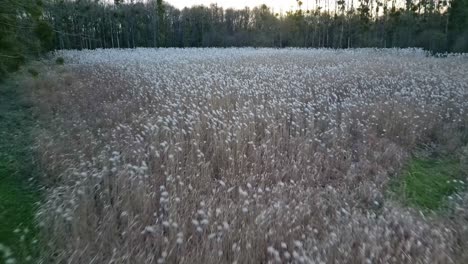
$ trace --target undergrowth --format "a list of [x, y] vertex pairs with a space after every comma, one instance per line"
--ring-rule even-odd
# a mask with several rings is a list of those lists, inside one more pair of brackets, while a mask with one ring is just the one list
[[0, 83], [0, 205], [0, 262], [11, 263], [27, 263], [35, 259], [38, 253], [37, 246], [37, 231], [34, 218], [39, 198], [38, 192], [31, 180], [35, 172], [31, 147], [32, 138], [30, 133], [34, 123], [31, 108], [31, 104], [25, 101], [20, 86], [12, 80]]

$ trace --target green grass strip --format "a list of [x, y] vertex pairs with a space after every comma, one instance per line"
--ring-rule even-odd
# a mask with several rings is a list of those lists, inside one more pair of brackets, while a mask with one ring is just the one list
[[31, 133], [34, 123], [30, 105], [24, 101], [19, 85], [9, 81], [0, 84], [0, 224], [0, 263], [26, 263], [34, 261], [37, 257], [37, 229], [34, 217], [39, 199], [39, 193], [34, 184], [30, 179], [34, 177], [35, 169], [33, 164], [32, 141]]
[[446, 207], [448, 199], [456, 193], [464, 189], [465, 184], [462, 177], [462, 172], [459, 160], [448, 158], [435, 159], [437, 158], [414, 158], [409, 163], [404, 170], [402, 175], [393, 186], [392, 189], [399, 199], [406, 205], [428, 210], [437, 210]]

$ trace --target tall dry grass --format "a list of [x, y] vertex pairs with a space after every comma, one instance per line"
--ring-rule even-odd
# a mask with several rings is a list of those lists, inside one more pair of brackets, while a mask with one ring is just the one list
[[467, 114], [468, 62], [463, 58], [434, 59], [412, 50], [358, 50], [342, 51], [320, 50], [217, 49], [157, 50], [138, 49], [61, 52], [68, 64], [64, 73], [52, 73], [36, 83], [35, 96], [42, 123], [37, 138], [37, 151], [46, 172], [43, 179], [48, 185], [46, 200], [38, 214], [46, 244], [44, 261], [54, 263], [437, 263], [462, 263], [466, 261], [467, 223], [463, 203], [453, 219], [424, 215], [414, 210], [402, 207], [388, 198], [386, 192], [389, 181], [400, 169], [411, 151], [419, 146], [433, 142], [449, 146], [451, 151], [459, 151], [468, 121]]

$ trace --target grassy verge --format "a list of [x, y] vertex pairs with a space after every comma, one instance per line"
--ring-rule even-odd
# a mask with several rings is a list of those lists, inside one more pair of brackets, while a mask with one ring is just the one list
[[26, 263], [34, 260], [37, 256], [37, 248], [36, 241], [37, 231], [34, 216], [39, 196], [37, 189], [31, 180], [34, 176], [33, 158], [31, 149], [32, 141], [31, 131], [34, 125], [31, 107], [22, 95], [21, 87], [13, 81], [0, 83], [0, 224], [0, 262], [11, 263]]
[[448, 200], [452, 198], [456, 193], [460, 192], [465, 188], [465, 184], [459, 159], [449, 158], [413, 158], [407, 165], [402, 174], [392, 186], [392, 191], [403, 204], [424, 210], [434, 211], [444, 209], [448, 204]]

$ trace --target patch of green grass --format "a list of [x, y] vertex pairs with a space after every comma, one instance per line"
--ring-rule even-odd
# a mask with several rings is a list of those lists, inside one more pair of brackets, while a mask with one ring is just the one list
[[463, 181], [461, 168], [459, 160], [448, 158], [436, 159], [438, 158], [414, 158], [409, 163], [404, 170], [401, 176], [392, 184], [391, 188], [398, 200], [402, 201], [405, 205], [415, 207], [420, 209], [433, 211], [445, 208], [450, 196], [462, 190], [465, 184]]
[[[21, 93], [21, 87], [11, 81], [0, 84], [0, 224], [0, 251], [12, 251], [8, 259], [13, 259], [18, 263], [28, 263], [28, 259], [37, 257], [38, 252], [36, 243], [37, 235], [37, 230], [34, 217], [39, 199], [39, 193], [35, 185], [30, 179], [34, 177], [36, 172], [33, 162], [33, 154], [31, 149], [32, 141], [31, 131], [34, 125], [31, 108], [25, 101]], [[0, 252], [0, 263], [5, 260], [5, 252]]]

